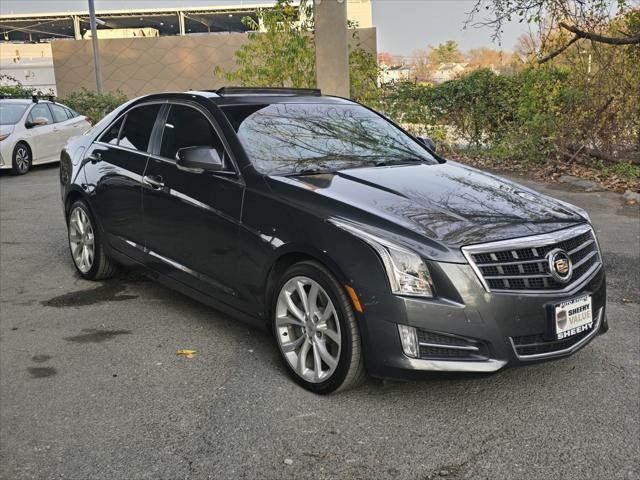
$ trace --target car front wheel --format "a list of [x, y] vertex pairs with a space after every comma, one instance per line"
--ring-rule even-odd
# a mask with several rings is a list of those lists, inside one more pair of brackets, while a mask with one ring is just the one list
[[67, 220], [69, 245], [72, 258], [77, 271], [84, 278], [90, 280], [99, 280], [111, 277], [115, 273], [116, 267], [112, 260], [108, 258], [105, 254], [97, 226], [85, 202], [80, 199], [71, 205]]
[[354, 387], [364, 379], [365, 371], [361, 348], [360, 334], [352, 307], [344, 290], [330, 272], [317, 261], [305, 261], [294, 265], [287, 270], [281, 279], [276, 290], [273, 325], [275, 336], [286, 368], [295, 381], [310, 391], [321, 394], [325, 394]]
[[12, 157], [12, 164], [11, 173], [15, 175], [24, 175], [30, 170], [32, 163], [31, 149], [23, 142], [19, 142], [15, 146]]

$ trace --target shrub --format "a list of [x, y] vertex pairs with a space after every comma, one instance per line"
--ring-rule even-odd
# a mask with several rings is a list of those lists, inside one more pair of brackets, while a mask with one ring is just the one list
[[71, 93], [64, 98], [60, 99], [61, 102], [83, 115], [88, 116], [93, 123], [99, 121], [105, 115], [113, 110], [123, 103], [127, 101], [126, 95], [121, 91], [97, 93], [83, 88], [82, 90], [76, 91]]

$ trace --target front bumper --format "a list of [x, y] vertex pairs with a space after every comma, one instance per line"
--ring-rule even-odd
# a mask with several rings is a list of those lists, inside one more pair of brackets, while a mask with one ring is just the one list
[[[487, 292], [480, 283], [471, 266], [459, 264], [436, 264], [429, 267], [440, 280], [445, 299], [422, 299], [393, 296], [388, 302], [372, 302], [365, 306], [365, 313], [360, 325], [368, 371], [373, 376], [388, 378], [412, 378], [424, 371], [477, 372], [493, 372], [505, 367], [564, 357], [573, 354], [608, 329], [605, 312], [606, 296], [606, 281], [602, 266], [589, 278], [568, 292], [539, 294], [518, 294]], [[560, 341], [552, 339], [549, 306], [588, 293], [592, 295], [593, 326], [587, 331]], [[397, 324], [410, 325], [420, 331], [420, 358], [410, 358], [403, 353]], [[450, 341], [452, 349], [431, 348]]]

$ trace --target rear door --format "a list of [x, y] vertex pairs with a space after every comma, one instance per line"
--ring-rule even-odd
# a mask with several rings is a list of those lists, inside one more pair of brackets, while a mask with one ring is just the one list
[[75, 119], [69, 117], [68, 109], [58, 104], [49, 104], [54, 120], [54, 131], [56, 131], [60, 148], [61, 150], [63, 148], [69, 138], [77, 135], [81, 135], [83, 132], [80, 121], [83, 118], [79, 116]]
[[92, 145], [86, 153], [85, 171], [88, 188], [91, 194], [95, 211], [110, 245], [134, 258], [143, 258], [142, 251], [144, 247], [144, 233], [142, 211], [142, 177], [147, 163], [152, 134], [158, 115], [162, 107], [162, 103], [151, 103], [134, 107], [111, 124]]
[[32, 122], [37, 118], [45, 118], [48, 123], [44, 125], [35, 125], [28, 128], [28, 140], [33, 151], [33, 164], [43, 163], [59, 157], [60, 151], [57, 147], [57, 133], [55, 130], [54, 120], [51, 112], [47, 104], [43, 102], [33, 106], [27, 118], [27, 122]]
[[[238, 236], [244, 185], [209, 112], [196, 104], [186, 103], [170, 103], [165, 114], [166, 119], [159, 129], [159, 143], [147, 166], [143, 183], [143, 204], [146, 233], [145, 240], [156, 269], [211, 296], [233, 305], [236, 299], [236, 275]], [[206, 146], [216, 148], [225, 160], [225, 171], [196, 173], [180, 170], [176, 165], [176, 154], [179, 149], [194, 146]]]

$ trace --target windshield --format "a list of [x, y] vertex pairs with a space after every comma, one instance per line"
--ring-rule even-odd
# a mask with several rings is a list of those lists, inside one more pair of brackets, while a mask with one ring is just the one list
[[10, 103], [0, 102], [0, 125], [13, 125], [17, 123], [22, 117], [28, 106], [29, 105], [24, 104], [14, 103]]
[[293, 174], [303, 172], [335, 170], [395, 163], [417, 162], [438, 163], [422, 145], [380, 116], [364, 107], [354, 104], [320, 104], [277, 103], [268, 105], [238, 105], [222, 107], [233, 126], [250, 160], [259, 171], [266, 174]]

